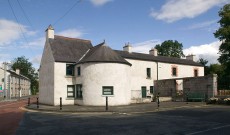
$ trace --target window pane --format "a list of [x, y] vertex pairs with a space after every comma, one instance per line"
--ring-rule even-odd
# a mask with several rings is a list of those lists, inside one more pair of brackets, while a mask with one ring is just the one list
[[67, 85], [67, 97], [74, 97], [74, 85]]
[[150, 86], [150, 93], [153, 93], [153, 86]]
[[82, 85], [81, 84], [77, 84], [76, 87], [76, 98], [82, 98], [83, 97], [82, 94]]
[[151, 68], [147, 68], [147, 78], [151, 78]]
[[73, 76], [74, 74], [74, 65], [70, 64], [66, 64], [66, 75], [69, 75]]
[[177, 69], [176, 68], [172, 68], [173, 72], [172, 70], [173, 74], [173, 76], [176, 76], [177, 74]]
[[81, 74], [81, 68], [79, 67], [77, 68], [78, 72], [78, 76], [82, 75]]

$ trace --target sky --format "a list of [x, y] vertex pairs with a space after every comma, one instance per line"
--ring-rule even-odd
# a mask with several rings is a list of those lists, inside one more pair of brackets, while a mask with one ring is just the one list
[[219, 57], [218, 50], [220, 43], [213, 34], [219, 27], [218, 21], [220, 20], [218, 13], [225, 3], [226, 5], [230, 0], [0, 0], [0, 63], [5, 61], [9, 62], [18, 57], [24, 56], [30, 60], [35, 68], [39, 67], [42, 54], [45, 43], [45, 30], [50, 24], [54, 27], [55, 35], [60, 35], [69, 37], [86, 39], [90, 40], [94, 46], [104, 41], [113, 49], [122, 50], [125, 44], [130, 43], [133, 47], [134, 52], [146, 53], [157, 44], [159, 44], [166, 40], [176, 40], [183, 44], [183, 50], [185, 55], [193, 54], [196, 55], [196, 59], [203, 58], [208, 60], [209, 64], [218, 62], [217, 59]]

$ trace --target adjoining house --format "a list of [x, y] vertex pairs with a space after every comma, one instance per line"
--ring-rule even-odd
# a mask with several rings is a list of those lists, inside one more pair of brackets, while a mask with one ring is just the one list
[[[10, 70], [6, 70], [6, 80], [4, 77], [4, 69], [2, 68], [0, 68], [0, 97], [4, 97], [4, 95], [7, 99], [12, 98], [17, 98], [25, 96], [29, 96], [31, 94], [30, 87], [30, 83], [31, 85], [30, 79], [20, 74], [20, 70], [17, 69], [16, 71]], [[3, 87], [5, 86], [5, 88]], [[5, 82], [5, 85], [4, 84]]]
[[194, 62], [194, 57], [193, 55], [186, 57], [188, 59], [183, 59], [160, 56], [157, 55], [157, 50], [153, 49], [149, 51], [149, 54], [145, 54], [132, 52], [132, 46], [128, 44], [123, 47], [123, 50], [113, 50], [104, 42], [92, 47], [91, 41], [82, 39], [64, 37], [62, 36], [54, 35], [54, 30], [50, 24], [46, 31], [46, 40], [41, 61], [39, 73], [39, 97], [40, 103], [52, 105], [59, 105], [61, 96], [64, 105], [69, 104], [100, 106], [105, 105], [105, 97], [108, 95], [109, 105], [126, 105], [137, 102], [150, 102], [154, 92], [154, 80], [177, 78], [204, 76], [204, 68], [201, 64]]

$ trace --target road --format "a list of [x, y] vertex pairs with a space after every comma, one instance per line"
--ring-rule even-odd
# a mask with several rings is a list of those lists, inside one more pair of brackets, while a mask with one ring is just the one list
[[129, 114], [80, 114], [62, 113], [28, 112], [25, 113], [18, 129], [16, 133], [18, 135], [31, 135], [35, 134], [44, 135], [48, 135], [52, 134], [59, 135], [92, 134], [97, 135], [111, 134], [128, 135], [141, 135], [145, 134], [164, 135], [172, 134], [179, 135], [218, 135], [230, 135], [230, 106], [208, 106], [206, 107], [188, 108], [184, 108], [172, 110], [156, 112], [149, 113]]
[[[0, 135], [12, 135], [16, 133], [16, 129], [18, 128], [19, 122], [20, 122], [22, 118], [24, 113], [25, 112], [18, 108], [24, 106], [28, 103], [28, 100], [24, 99], [23, 99], [19, 101], [7, 102], [0, 102]], [[35, 99], [30, 100], [33, 101], [35, 101]]]

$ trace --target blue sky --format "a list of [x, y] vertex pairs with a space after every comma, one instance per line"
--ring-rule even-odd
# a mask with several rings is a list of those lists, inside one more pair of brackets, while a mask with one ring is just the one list
[[[207, 59], [212, 63], [216, 63], [218, 56], [218, 48], [220, 44], [213, 34], [219, 27], [218, 22], [219, 19], [218, 12], [223, 5], [230, 2], [230, 0], [81, 0], [79, 3], [78, 0], [0, 0], [0, 62], [6, 61], [10, 61], [14, 58], [25, 55], [33, 63], [36, 68], [39, 67], [40, 60], [45, 42], [45, 30], [51, 23], [55, 30], [55, 34], [64, 36], [88, 39], [92, 41], [93, 45], [97, 45], [104, 40], [111, 48], [121, 50], [124, 45], [128, 42], [133, 46], [133, 50], [137, 52], [147, 53], [154, 46], [166, 40], [177, 40], [183, 44], [185, 54], [193, 54], [197, 55], [197, 59], [201, 57]], [[62, 16], [72, 8], [64, 17]], [[15, 14], [12, 13], [12, 8]], [[74, 3], [77, 5], [73, 7]]]

